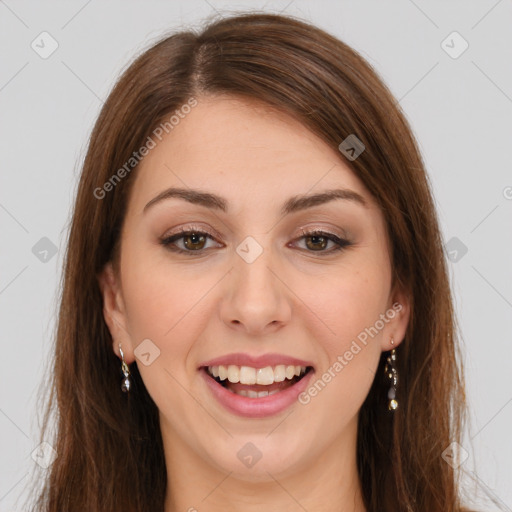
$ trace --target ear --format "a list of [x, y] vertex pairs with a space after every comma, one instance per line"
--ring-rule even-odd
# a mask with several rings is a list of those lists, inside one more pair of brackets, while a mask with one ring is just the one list
[[[382, 342], [382, 351], [388, 351], [399, 346], [405, 337], [410, 318], [411, 310], [411, 302], [410, 295], [400, 284], [396, 284], [391, 292], [387, 310], [385, 314], [389, 320], [386, 326]], [[395, 342], [391, 345], [391, 339]]]
[[97, 277], [99, 285], [103, 298], [103, 310], [104, 318], [112, 337], [114, 353], [121, 359], [119, 344], [121, 344], [125, 360], [129, 364], [133, 363], [134, 358], [132, 342], [127, 329], [127, 322], [124, 303], [120, 283], [120, 279], [115, 272], [112, 263], [108, 262]]

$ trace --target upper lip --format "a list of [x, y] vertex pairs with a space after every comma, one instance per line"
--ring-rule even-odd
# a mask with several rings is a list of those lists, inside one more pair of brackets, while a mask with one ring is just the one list
[[310, 362], [282, 354], [266, 354], [258, 356], [255, 356], [243, 353], [232, 353], [209, 360], [201, 364], [199, 368], [205, 367], [222, 365], [226, 366], [230, 365], [245, 366], [256, 368], [263, 368], [268, 366], [287, 365], [311, 367], [314, 365]]

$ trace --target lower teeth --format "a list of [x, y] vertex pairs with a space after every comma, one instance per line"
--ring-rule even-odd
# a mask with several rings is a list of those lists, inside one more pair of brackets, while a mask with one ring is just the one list
[[253, 390], [240, 390], [235, 392], [228, 388], [224, 388], [226, 389], [231, 392], [231, 393], [250, 398], [259, 398], [269, 396], [277, 393], [281, 390], [277, 389], [273, 390], [269, 392], [270, 391], [263, 391], [257, 392]]

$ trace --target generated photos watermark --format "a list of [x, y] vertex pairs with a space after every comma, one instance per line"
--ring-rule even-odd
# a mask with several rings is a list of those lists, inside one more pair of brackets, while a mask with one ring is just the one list
[[108, 192], [112, 191], [121, 180], [134, 169], [149, 152], [156, 147], [157, 143], [156, 139], [161, 142], [164, 134], [169, 134], [180, 122], [180, 120], [184, 119], [198, 103], [196, 98], [192, 97], [171, 115], [167, 121], [163, 122], [154, 129], [151, 135], [147, 137], [146, 143], [137, 150], [133, 152], [131, 157], [100, 187], [95, 188], [93, 192], [94, 197], [100, 200], [104, 198]]
[[358, 334], [357, 339], [352, 341], [349, 349], [345, 351], [343, 355], [338, 355], [336, 361], [312, 384], [306, 390], [299, 394], [298, 400], [302, 405], [306, 405], [330, 382], [337, 376], [362, 349], [362, 348], [368, 344], [369, 338], [373, 339], [385, 326], [391, 320], [401, 311], [403, 307], [400, 303], [396, 302], [385, 313], [381, 313], [379, 319], [371, 326], [366, 328]]

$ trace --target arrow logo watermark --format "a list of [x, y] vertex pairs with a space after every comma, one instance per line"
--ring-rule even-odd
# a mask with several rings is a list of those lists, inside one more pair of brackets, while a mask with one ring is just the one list
[[246, 467], [251, 468], [262, 458], [262, 453], [252, 442], [248, 442], [238, 451], [237, 456], [239, 459]]
[[160, 355], [160, 350], [157, 346], [152, 340], [148, 339], [144, 339], [137, 347], [134, 351], [134, 354], [139, 361], [145, 366], [151, 365]]
[[361, 140], [354, 134], [351, 134], [341, 142], [338, 147], [339, 151], [350, 161], [356, 160], [365, 150], [365, 146]]
[[248, 263], [252, 263], [263, 253], [263, 249], [261, 245], [252, 237], [248, 236], [237, 246], [236, 251], [242, 259]]

